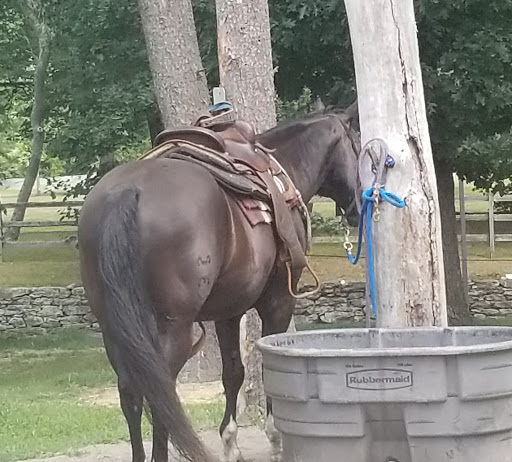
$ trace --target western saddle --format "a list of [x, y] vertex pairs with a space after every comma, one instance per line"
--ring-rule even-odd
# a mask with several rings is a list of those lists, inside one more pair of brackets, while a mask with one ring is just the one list
[[203, 166], [215, 177], [218, 183], [236, 197], [246, 197], [263, 202], [271, 207], [276, 230], [281, 242], [279, 253], [281, 260], [285, 262], [288, 270], [289, 290], [293, 297], [302, 298], [312, 293], [296, 295], [292, 289], [291, 272], [308, 268], [316, 279], [316, 287], [313, 293], [319, 290], [319, 281], [309, 264], [305, 255], [306, 251], [299, 239], [299, 231], [294, 223], [291, 210], [297, 206], [307, 233], [307, 247], [309, 247], [311, 232], [309, 214], [299, 192], [286, 172], [272, 155], [274, 151], [266, 148], [256, 141], [254, 129], [250, 124], [242, 120], [227, 120], [224, 113], [221, 121], [210, 112], [199, 114], [192, 126], [164, 130], [154, 139], [154, 147], [140, 159], [165, 158], [186, 160]]

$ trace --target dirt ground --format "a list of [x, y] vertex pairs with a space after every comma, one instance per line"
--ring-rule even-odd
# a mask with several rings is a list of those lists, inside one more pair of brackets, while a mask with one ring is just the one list
[[[208, 403], [223, 400], [223, 386], [219, 380], [214, 382], [196, 383], [179, 383], [177, 387], [177, 391], [181, 401], [187, 403], [193, 404], [198, 403]], [[119, 397], [117, 387], [110, 387], [112, 388], [102, 389], [95, 392], [85, 395], [81, 398], [85, 403], [106, 406], [119, 406]]]
[[[79, 451], [73, 456], [59, 456], [43, 459], [32, 459], [26, 462], [129, 462], [131, 459], [131, 452], [130, 443], [122, 443], [107, 445], [98, 445], [85, 448]], [[245, 462], [269, 462], [269, 444], [264, 433], [260, 430], [253, 427], [239, 428], [238, 440], [240, 449], [243, 455]], [[206, 446], [211, 452], [220, 462], [222, 454], [222, 445], [217, 431], [211, 430], [200, 434]], [[149, 460], [151, 452], [151, 445], [148, 441], [145, 445], [146, 449], [147, 460]], [[171, 457], [170, 461], [174, 462], [178, 460], [176, 457]]]
[[[131, 448], [128, 442], [98, 445], [88, 447], [78, 450], [74, 456], [58, 456], [41, 459], [32, 459], [26, 462], [129, 462], [131, 458]], [[269, 462], [269, 443], [263, 431], [255, 427], [240, 427], [238, 435], [239, 446], [245, 462]], [[213, 402], [222, 399], [223, 389], [221, 382], [208, 382], [206, 383], [192, 383], [178, 384], [178, 393], [183, 402], [192, 403], [200, 403]], [[119, 406], [119, 401], [117, 387], [102, 389], [82, 397], [83, 401], [88, 403], [107, 406]], [[217, 429], [199, 433], [202, 439], [213, 455], [222, 461], [222, 445]], [[151, 442], [145, 442], [147, 460], [150, 460], [151, 450]], [[180, 460], [175, 457], [169, 459], [173, 462]]]

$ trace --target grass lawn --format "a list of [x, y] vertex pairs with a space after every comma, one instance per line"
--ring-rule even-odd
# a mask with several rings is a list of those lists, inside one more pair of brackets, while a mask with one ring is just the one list
[[[77, 251], [72, 247], [23, 247], [6, 245], [4, 251], [4, 262], [0, 264], [0, 286], [6, 287], [25, 286], [66, 286], [80, 281]], [[20, 241], [62, 241], [71, 234], [60, 230], [51, 232], [23, 232], [20, 237]]]
[[[38, 247], [6, 245], [4, 252], [4, 263], [0, 263], [0, 286], [6, 287], [21, 286], [64, 286], [74, 283], [80, 283], [77, 253], [73, 246], [63, 247]], [[358, 280], [364, 277], [364, 265], [352, 266], [345, 257], [341, 244], [314, 244], [311, 253], [312, 265], [323, 281], [337, 279]], [[491, 278], [512, 271], [512, 243], [498, 243], [494, 260], [489, 260], [489, 251], [486, 243], [470, 243], [469, 248], [469, 270], [472, 277]], [[76, 229], [71, 227], [61, 228], [42, 229], [24, 228], [20, 236], [19, 242], [42, 241], [63, 241], [76, 234]], [[59, 216], [57, 207], [47, 209], [28, 209], [27, 220], [58, 220]], [[324, 216], [335, 216], [334, 202], [317, 197], [314, 202], [313, 209]], [[486, 210], [487, 202], [467, 202], [467, 210], [473, 212], [481, 212]], [[0, 200], [12, 202], [17, 198], [14, 192], [0, 191]], [[33, 201], [50, 201], [48, 195], [32, 196]], [[479, 194], [466, 185], [466, 195], [476, 198]], [[305, 275], [304, 282], [308, 282], [312, 279]]]
[[[70, 284], [80, 284], [79, 268], [76, 250], [72, 247], [55, 247], [47, 248], [6, 246], [4, 263], [0, 263], [0, 287], [41, 286], [66, 286]], [[364, 278], [364, 266], [363, 262], [354, 267], [346, 259], [342, 245], [338, 243], [323, 243], [313, 245], [310, 257], [313, 267], [323, 281], [342, 279], [349, 280], [360, 280]], [[470, 276], [476, 278], [495, 278], [512, 271], [512, 243], [498, 243], [493, 261], [489, 259], [488, 246], [484, 243], [468, 243], [469, 260], [468, 264]], [[55, 240], [51, 233], [41, 233], [42, 237], [51, 240]], [[306, 273], [303, 278], [304, 283], [312, 282], [311, 277]], [[32, 239], [26, 236], [23, 238]]]
[[[45, 335], [7, 334], [0, 335], [0, 462], [9, 462], [20, 459], [47, 456], [57, 453], [72, 453], [83, 447], [94, 444], [111, 443], [129, 439], [126, 423], [119, 406], [106, 406], [90, 404], [83, 399], [90, 392], [115, 385], [115, 376], [101, 346], [101, 338], [86, 331], [63, 329], [57, 332]], [[186, 411], [197, 429], [216, 428], [222, 419], [223, 403], [186, 405]], [[144, 419], [143, 431], [146, 437], [150, 435], [148, 422]]]
[[[66, 286], [70, 284], [80, 284], [79, 268], [76, 251], [71, 247], [43, 248], [18, 248], [12, 247], [6, 254], [6, 262], [0, 264], [0, 286], [7, 287], [34, 286]], [[337, 243], [331, 244], [316, 244], [312, 246], [310, 259], [315, 270], [323, 281], [342, 279], [349, 280], [362, 280], [364, 276], [364, 263], [362, 262], [356, 266], [351, 265], [346, 258], [341, 244]], [[471, 243], [469, 247], [469, 260], [468, 264], [470, 276], [476, 278], [495, 278], [512, 271], [512, 243], [498, 243], [494, 260], [489, 260], [487, 246], [483, 243]], [[303, 278], [304, 283], [312, 282], [311, 277], [306, 273]]]

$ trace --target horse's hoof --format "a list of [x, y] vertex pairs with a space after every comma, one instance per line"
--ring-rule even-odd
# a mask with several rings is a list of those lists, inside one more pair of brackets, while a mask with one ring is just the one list
[[245, 461], [240, 451], [238, 450], [236, 451], [232, 451], [232, 453], [227, 458], [226, 455], [223, 459], [223, 462], [245, 462]]

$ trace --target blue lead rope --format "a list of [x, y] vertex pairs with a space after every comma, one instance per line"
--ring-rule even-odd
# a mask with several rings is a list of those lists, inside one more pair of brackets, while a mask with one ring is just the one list
[[[351, 249], [346, 249], [347, 257], [353, 265], [357, 264], [361, 256], [363, 230], [366, 225], [366, 246], [369, 288], [372, 307], [373, 316], [376, 317], [376, 304], [374, 280], [373, 250], [372, 243], [372, 221], [374, 201], [374, 188], [372, 187], [363, 191], [362, 195], [363, 203], [361, 209], [358, 226], [358, 242], [355, 258], [352, 254]], [[382, 186], [378, 189], [378, 200], [387, 202], [398, 208], [403, 208], [405, 205], [404, 201], [394, 194], [386, 191]]]

